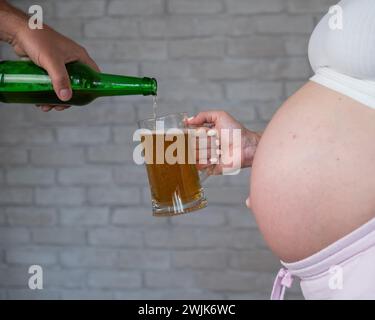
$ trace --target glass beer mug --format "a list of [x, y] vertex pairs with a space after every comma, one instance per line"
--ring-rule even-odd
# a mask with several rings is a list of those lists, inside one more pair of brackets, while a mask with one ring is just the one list
[[208, 206], [201, 183], [209, 176], [210, 167], [199, 174], [195, 164], [196, 162], [196, 150], [192, 143], [193, 139], [197, 138], [193, 135], [194, 129], [186, 124], [187, 117], [187, 113], [178, 113], [139, 121], [138, 124], [141, 131], [141, 138], [145, 162], [151, 191], [152, 207], [154, 216], [172, 216], [186, 213], [198, 210]]

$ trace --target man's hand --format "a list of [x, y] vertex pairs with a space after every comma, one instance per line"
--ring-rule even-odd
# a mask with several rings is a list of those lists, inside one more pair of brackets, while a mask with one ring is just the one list
[[[41, 29], [37, 29], [33, 30], [29, 28], [27, 15], [9, 5], [4, 1], [0, 1], [0, 36], [1, 40], [6, 41], [12, 45], [17, 55], [30, 58], [33, 62], [47, 71], [52, 81], [53, 87], [59, 99], [64, 102], [70, 100], [72, 96], [72, 91], [68, 74], [64, 64], [75, 61], [79, 61], [88, 65], [95, 70], [99, 72], [99, 68], [89, 55], [85, 49], [70, 39], [67, 38], [46, 25]], [[54, 108], [57, 110], [63, 110], [69, 107], [63, 105], [53, 106], [50, 105], [46, 106], [41, 106], [43, 111], [49, 111]]]
[[[75, 61], [79, 61], [88, 65], [99, 72], [98, 66], [90, 57], [84, 48], [45, 25], [43, 29], [32, 30], [25, 26], [21, 27], [11, 43], [17, 55], [29, 57], [34, 63], [46, 70], [51, 78], [54, 90], [61, 101], [67, 101], [71, 99], [72, 93], [69, 77], [65, 65], [67, 63]], [[42, 111], [48, 111], [55, 107], [56, 110], [64, 110], [66, 106], [42, 106]]]

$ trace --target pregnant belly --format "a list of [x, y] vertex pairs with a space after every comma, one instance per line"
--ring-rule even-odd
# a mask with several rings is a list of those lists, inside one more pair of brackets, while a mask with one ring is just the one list
[[375, 216], [375, 111], [343, 95], [312, 82], [308, 82], [281, 107], [272, 120], [264, 133], [256, 153], [252, 170], [250, 200], [252, 209], [264, 238], [273, 251], [284, 261], [289, 262], [300, 260], [314, 254], [357, 228]]

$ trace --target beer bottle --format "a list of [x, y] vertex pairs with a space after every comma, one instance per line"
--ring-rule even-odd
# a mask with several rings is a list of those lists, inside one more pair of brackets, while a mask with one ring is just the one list
[[142, 78], [100, 73], [95, 71], [88, 66], [79, 62], [74, 62], [66, 64], [71, 84], [73, 94], [71, 100], [63, 102], [58, 98], [53, 89], [51, 80], [47, 72], [30, 61], [0, 61], [0, 102], [9, 103], [26, 103], [43, 105], [47, 104], [56, 105], [85, 105], [100, 97], [109, 96], [134, 95], [157, 95], [157, 83], [155, 79], [149, 78]]

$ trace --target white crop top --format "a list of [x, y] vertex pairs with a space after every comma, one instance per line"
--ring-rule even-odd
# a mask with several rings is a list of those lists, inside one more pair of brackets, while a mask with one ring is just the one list
[[[316, 27], [310, 39], [309, 48], [309, 57], [311, 66], [315, 73], [311, 80], [348, 96], [370, 107], [375, 109], [375, 0], [342, 0], [337, 4], [342, 10], [336, 9], [325, 15]], [[342, 13], [342, 29], [336, 19], [340, 19], [340, 13]]]

